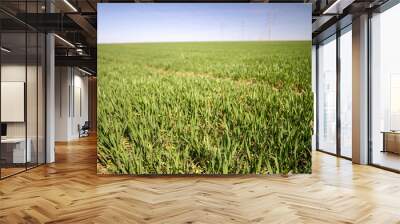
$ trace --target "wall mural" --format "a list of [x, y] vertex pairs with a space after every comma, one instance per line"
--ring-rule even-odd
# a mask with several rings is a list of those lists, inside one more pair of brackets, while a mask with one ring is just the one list
[[238, 4], [134, 4], [102, 3], [98, 6], [98, 173], [105, 174], [272, 174], [311, 173], [311, 149], [313, 110], [313, 96], [311, 85], [311, 4]]

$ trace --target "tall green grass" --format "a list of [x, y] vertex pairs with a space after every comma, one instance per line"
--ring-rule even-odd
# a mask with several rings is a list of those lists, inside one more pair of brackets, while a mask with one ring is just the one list
[[313, 110], [313, 100], [311, 88], [311, 42], [205, 42], [203, 43], [163, 43], [98, 45], [98, 162], [108, 173], [125, 174], [246, 174], [311, 173], [311, 145]]

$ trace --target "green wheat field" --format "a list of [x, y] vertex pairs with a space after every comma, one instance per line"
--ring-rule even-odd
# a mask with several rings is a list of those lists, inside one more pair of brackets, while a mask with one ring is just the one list
[[275, 174], [311, 173], [311, 150], [313, 107], [313, 98], [311, 86], [311, 41], [266, 41], [264, 42], [205, 42], [171, 43], [105, 44], [98, 45], [98, 173], [111, 174]]

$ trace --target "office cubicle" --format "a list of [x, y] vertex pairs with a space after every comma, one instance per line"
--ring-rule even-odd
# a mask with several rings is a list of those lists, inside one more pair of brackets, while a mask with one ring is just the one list
[[[0, 43], [1, 47], [0, 66], [0, 103], [1, 138], [0, 151], [0, 179], [5, 178], [45, 163], [45, 56], [45, 34], [18, 19], [26, 13], [39, 13], [45, 9], [42, 8], [44, 1], [36, 1], [32, 2], [22, 1], [17, 4], [6, 2], [0, 3]], [[4, 9], [11, 9], [15, 10], [12, 14]]]

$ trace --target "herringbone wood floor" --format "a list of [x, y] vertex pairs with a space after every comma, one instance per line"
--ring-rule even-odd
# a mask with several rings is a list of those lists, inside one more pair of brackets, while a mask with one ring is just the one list
[[102, 177], [96, 175], [96, 157], [95, 138], [91, 137], [80, 141], [57, 145], [56, 163], [40, 167], [10, 178], [0, 181], [0, 223], [173, 223], [381, 223], [400, 223], [400, 175], [368, 166], [352, 165], [350, 161], [336, 158], [316, 151], [313, 155], [313, 174], [286, 177], [274, 176], [206, 177]]

